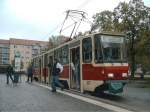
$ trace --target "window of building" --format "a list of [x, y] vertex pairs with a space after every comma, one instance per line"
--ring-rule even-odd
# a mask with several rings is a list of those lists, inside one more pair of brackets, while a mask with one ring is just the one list
[[86, 63], [90, 63], [92, 60], [92, 40], [89, 36], [88, 38], [83, 39], [82, 44], [83, 42], [82, 46], [83, 56], [83, 62]]
[[9, 64], [9, 60], [7, 59], [2, 59], [2, 64]]
[[9, 51], [9, 49], [7, 48], [2, 48], [2, 53], [8, 53]]
[[5, 53], [1, 54], [1, 57], [9, 57], [9, 54], [8, 53]]

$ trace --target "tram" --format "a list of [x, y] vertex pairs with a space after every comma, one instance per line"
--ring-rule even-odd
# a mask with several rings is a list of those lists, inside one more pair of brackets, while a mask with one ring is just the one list
[[68, 89], [82, 92], [82, 93], [86, 91], [94, 92], [98, 92], [99, 93], [107, 91], [107, 92], [116, 94], [118, 93], [122, 93], [124, 87], [127, 82], [128, 78], [128, 66], [126, 52], [126, 40], [124, 35], [123, 34], [115, 33], [110, 33], [100, 32], [98, 33], [90, 34], [83, 36], [81, 36], [77, 38], [65, 43], [42, 54], [33, 58], [32, 62], [34, 69], [34, 77], [39, 81], [45, 83], [50, 83], [51, 81], [51, 77], [52, 67], [48, 67], [48, 63], [51, 66], [53, 65], [54, 58], [57, 58], [63, 66], [64, 69], [59, 78], [60, 82]]

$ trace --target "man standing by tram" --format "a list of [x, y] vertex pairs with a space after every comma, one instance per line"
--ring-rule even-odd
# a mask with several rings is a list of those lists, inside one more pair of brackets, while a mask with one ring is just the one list
[[64, 88], [64, 87], [59, 81], [59, 76], [62, 71], [63, 71], [63, 67], [58, 61], [58, 59], [54, 59], [54, 64], [52, 70], [52, 85], [51, 83], [52, 88], [52, 92], [56, 92], [56, 85], [57, 85], [62, 88], [60, 89], [63, 90]]
[[7, 75], [6, 73], [7, 78], [7, 82], [5, 83], [9, 84], [9, 76], [12, 82], [13, 84], [14, 82], [13, 77], [12, 76], [14, 72], [12, 65], [9, 64], [7, 68]]

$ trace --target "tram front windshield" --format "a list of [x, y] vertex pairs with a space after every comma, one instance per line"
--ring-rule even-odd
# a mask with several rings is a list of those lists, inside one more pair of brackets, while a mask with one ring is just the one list
[[124, 38], [120, 36], [116, 36], [100, 35], [96, 35], [95, 38], [95, 61], [96, 63], [105, 62], [120, 62], [125, 61], [125, 51], [124, 42]]

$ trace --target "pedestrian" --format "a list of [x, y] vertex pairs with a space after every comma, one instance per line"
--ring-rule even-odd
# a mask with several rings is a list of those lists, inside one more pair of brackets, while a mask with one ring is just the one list
[[71, 73], [72, 77], [71, 75], [72, 79], [72, 88], [75, 88], [76, 87], [75, 83], [76, 85], [76, 80], [75, 67], [74, 62], [72, 62], [70, 63], [71, 69], [71, 71], [72, 75]]
[[12, 65], [9, 64], [7, 68], [7, 75], [6, 73], [7, 77], [7, 84], [9, 84], [9, 77], [11, 80], [13, 84], [14, 82], [13, 77], [12, 76], [14, 72]]
[[33, 78], [33, 69], [32, 65], [28, 65], [30, 66], [27, 68], [27, 73], [28, 77], [27, 82], [29, 82], [29, 78], [32, 84]]
[[76, 82], [76, 87], [79, 91], [80, 87], [80, 63], [78, 58], [74, 59], [76, 60], [75, 63], [75, 71], [74, 74], [75, 72]]
[[138, 65], [136, 70], [137, 74], [139, 74], [141, 79], [144, 79], [144, 74], [143, 69], [141, 64]]
[[63, 71], [63, 67], [58, 61], [58, 59], [54, 59], [54, 62], [52, 70], [52, 83], [51, 84], [52, 88], [52, 92], [56, 92], [56, 85], [57, 85], [62, 88], [60, 89], [63, 90], [64, 88], [64, 87], [59, 81], [59, 76], [62, 71]]

